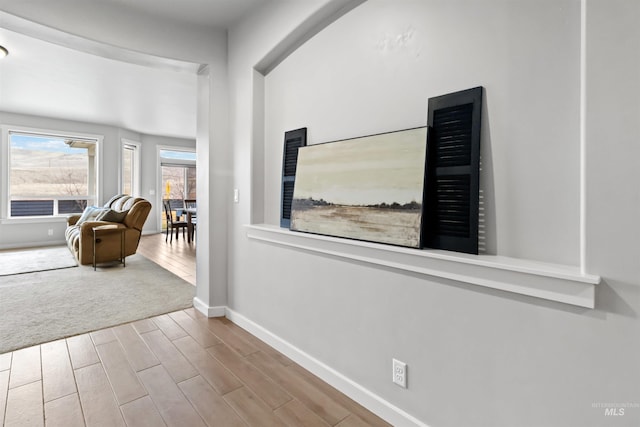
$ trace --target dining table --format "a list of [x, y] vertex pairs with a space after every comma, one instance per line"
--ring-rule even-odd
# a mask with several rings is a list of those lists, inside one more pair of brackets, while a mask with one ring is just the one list
[[187, 207], [182, 210], [185, 214], [186, 216], [187, 228], [188, 237], [187, 235], [188, 242], [192, 242], [192, 236], [194, 236], [194, 231], [193, 216], [195, 216], [197, 212], [197, 208], [195, 207]]

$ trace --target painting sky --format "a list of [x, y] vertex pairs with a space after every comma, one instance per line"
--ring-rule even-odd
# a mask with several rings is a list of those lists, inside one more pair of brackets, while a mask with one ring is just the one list
[[304, 147], [299, 150], [294, 194], [294, 198], [301, 199], [311, 198], [344, 205], [366, 205], [399, 203], [422, 202], [426, 151], [426, 127], [414, 129]]

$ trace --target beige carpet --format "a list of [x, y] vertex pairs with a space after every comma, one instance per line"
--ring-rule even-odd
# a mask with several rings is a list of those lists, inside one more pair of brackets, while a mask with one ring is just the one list
[[106, 264], [94, 272], [91, 266], [27, 273], [0, 277], [0, 354], [17, 349], [112, 326], [190, 307], [195, 293], [195, 287], [140, 255], [136, 254], [126, 258], [126, 269], [120, 264]]
[[33, 249], [25, 249], [0, 252], [0, 276], [5, 276], [9, 275], [68, 268], [77, 266], [77, 263], [71, 251], [65, 246], [57, 246], [55, 247]]

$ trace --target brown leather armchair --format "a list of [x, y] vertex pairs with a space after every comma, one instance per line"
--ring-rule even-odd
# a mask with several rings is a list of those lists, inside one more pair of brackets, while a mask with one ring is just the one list
[[[65, 235], [67, 244], [80, 264], [84, 265], [93, 264], [93, 227], [112, 224], [119, 228], [125, 228], [124, 234], [125, 244], [124, 255], [128, 256], [136, 253], [143, 226], [151, 209], [150, 202], [142, 198], [136, 198], [125, 195], [117, 195], [107, 202], [103, 208], [88, 207], [82, 215], [73, 215], [68, 217]], [[119, 260], [121, 249], [120, 233], [112, 233], [102, 236], [96, 240], [96, 263]]]

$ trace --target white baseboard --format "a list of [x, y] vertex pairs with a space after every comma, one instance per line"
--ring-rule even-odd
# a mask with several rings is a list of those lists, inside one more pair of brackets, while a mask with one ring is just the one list
[[225, 312], [226, 306], [221, 306], [211, 307], [207, 305], [202, 301], [194, 296], [193, 303], [194, 308], [206, 316], [210, 318], [215, 317], [225, 317]]
[[226, 317], [233, 322], [262, 340], [326, 382], [385, 420], [395, 426], [404, 426], [429, 427], [424, 423], [338, 372], [332, 368], [308, 354], [256, 323], [226, 306]]

